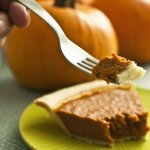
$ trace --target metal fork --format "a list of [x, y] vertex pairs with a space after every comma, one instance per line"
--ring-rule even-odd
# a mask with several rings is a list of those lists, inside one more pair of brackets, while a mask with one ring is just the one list
[[25, 6], [37, 15], [43, 20], [54, 30], [58, 37], [60, 42], [60, 47], [63, 54], [68, 61], [75, 66], [81, 70], [91, 75], [92, 74], [92, 70], [95, 65], [100, 61], [98, 60], [89, 54], [85, 51], [70, 40], [67, 37], [60, 26], [51, 15], [36, 2], [37, 1], [31, 0], [16, 0]]

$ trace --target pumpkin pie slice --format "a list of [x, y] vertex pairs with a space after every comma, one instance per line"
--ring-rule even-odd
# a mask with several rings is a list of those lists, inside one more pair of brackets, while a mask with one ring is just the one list
[[133, 139], [138, 139], [144, 137], [147, 133], [149, 129], [147, 125], [147, 120], [148, 114], [146, 110], [145, 110], [137, 93], [131, 84], [117, 85], [110, 85], [108, 86], [106, 82], [98, 81], [94, 81], [92, 82], [86, 83], [61, 90], [49, 95], [47, 95], [36, 100], [35, 101], [36, 104], [44, 108], [49, 111], [64, 130], [70, 137], [74, 137], [78, 139], [87, 141], [91, 143], [95, 143], [112, 146], [115, 142]]
[[113, 54], [111, 55], [113, 56], [106, 57], [99, 62], [93, 69], [93, 74], [96, 78], [104, 80], [108, 83], [115, 83], [119, 84], [123, 83], [127, 81], [133, 81], [138, 79], [144, 76], [145, 72], [145, 70], [141, 67], [137, 66], [135, 62], [133, 61], [127, 60], [126, 58], [118, 56], [119, 55]]

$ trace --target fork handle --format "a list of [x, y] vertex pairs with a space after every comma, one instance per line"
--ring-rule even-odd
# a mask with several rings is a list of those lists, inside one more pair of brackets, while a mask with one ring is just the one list
[[37, 15], [49, 25], [55, 32], [58, 36], [59, 38], [66, 37], [66, 36], [61, 27], [60, 26], [52, 16], [43, 8], [34, 0], [17, 0], [18, 2], [25, 6]]

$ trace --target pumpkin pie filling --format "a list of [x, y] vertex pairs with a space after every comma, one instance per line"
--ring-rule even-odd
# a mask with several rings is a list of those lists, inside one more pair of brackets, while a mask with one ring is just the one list
[[139, 138], [144, 136], [147, 132], [149, 130], [147, 126], [147, 113], [144, 109], [137, 94], [134, 90], [121, 89], [114, 89], [103, 91], [98, 91], [89, 95], [85, 95], [80, 98], [74, 100], [66, 103], [60, 107], [55, 110], [55, 112], [61, 119], [67, 130], [71, 136], [84, 139], [91, 141], [95, 143], [101, 143], [110, 145], [115, 143], [115, 141], [119, 140], [123, 140], [131, 138]]
[[135, 62], [126, 59], [126, 58], [118, 56], [119, 55], [114, 54], [113, 53], [111, 57], [106, 57], [99, 62], [93, 69], [92, 72], [95, 77], [101, 79], [105, 80], [108, 83], [116, 83], [118, 84], [123, 83], [127, 81], [132, 81], [140, 78], [144, 75], [145, 71], [142, 67], [137, 66]]

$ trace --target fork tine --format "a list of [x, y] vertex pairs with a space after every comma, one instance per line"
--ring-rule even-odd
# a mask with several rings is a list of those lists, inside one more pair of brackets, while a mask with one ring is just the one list
[[97, 66], [96, 65], [99, 61], [98, 60], [94, 58], [95, 59], [91, 58], [85, 58], [87, 59], [83, 60], [82, 61], [77, 63], [80, 68], [81, 69], [90, 74], [92, 74], [92, 71], [93, 67]]
[[97, 59], [93, 57], [94, 58], [87, 58], [85, 59], [95, 64], [95, 65], [100, 61], [98, 60]]
[[93, 67], [95, 67], [99, 61], [100, 60], [98, 60], [95, 58], [86, 58], [80, 62], [77, 63], [79, 67], [79, 68], [83, 70], [89, 74], [92, 74]]
[[91, 75], [92, 75], [92, 71], [90, 70], [82, 64], [80, 63], [78, 63], [78, 68], [79, 68], [83, 71]]
[[92, 71], [92, 68], [94, 68], [82, 62], [79, 62], [78, 65], [79, 65], [86, 69], [90, 71]]
[[81, 62], [77, 63], [79, 68], [89, 74], [92, 74], [92, 68], [94, 67], [87, 65], [89, 64], [85, 64], [82, 60]]
[[87, 65], [93, 67], [96, 65], [96, 64], [90, 61], [89, 60], [87, 57], [86, 59], [81, 61], [82, 62]]

